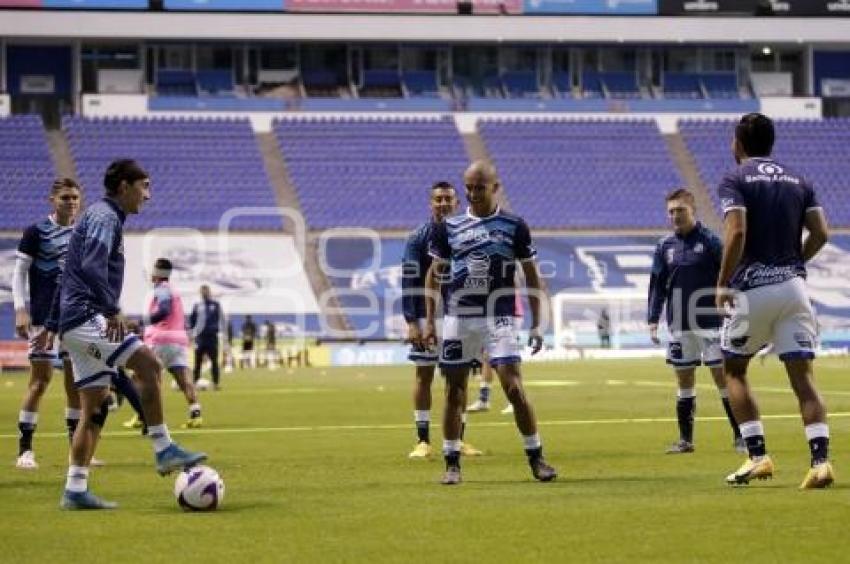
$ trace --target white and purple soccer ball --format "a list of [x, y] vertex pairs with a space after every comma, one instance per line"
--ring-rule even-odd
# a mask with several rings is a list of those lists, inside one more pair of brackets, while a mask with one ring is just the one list
[[181, 471], [175, 482], [174, 492], [180, 506], [186, 510], [195, 511], [213, 511], [220, 506], [224, 498], [225, 486], [217, 471], [210, 467], [201, 465], [197, 465]]

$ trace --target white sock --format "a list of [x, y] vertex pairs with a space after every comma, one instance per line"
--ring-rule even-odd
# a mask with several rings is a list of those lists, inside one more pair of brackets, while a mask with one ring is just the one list
[[539, 434], [536, 433], [532, 435], [523, 436], [523, 442], [525, 450], [536, 449], [541, 448], [542, 444]]
[[467, 422], [467, 413], [465, 410], [464, 412], [462, 412], [461, 422], [465, 425]]
[[149, 437], [152, 439], [155, 452], [159, 453], [163, 451], [171, 445], [172, 441], [166, 424], [164, 422], [163, 424], [149, 427], [148, 430]]
[[194, 403], [189, 406], [189, 414], [191, 415], [194, 411], [200, 412], [201, 410], [201, 405], [198, 403]]
[[66, 408], [65, 413], [65, 419], [78, 420], [81, 418], [81, 410], [72, 408]]
[[430, 422], [430, 410], [414, 410], [414, 418], [415, 422]]
[[687, 399], [696, 397], [696, 392], [695, 388], [679, 388], [677, 392], [677, 397], [681, 399]]
[[72, 492], [83, 492], [87, 491], [87, 480], [89, 472], [88, 467], [71, 465], [68, 469], [65, 490]]
[[459, 453], [461, 449], [462, 444], [461, 440], [443, 440], [443, 454], [448, 455], [454, 453]]
[[718, 390], [719, 394], [722, 399], [728, 399], [729, 395], [728, 394], [728, 390], [725, 388], [719, 388]]
[[744, 422], [739, 424], [739, 428], [744, 439], [755, 436], [764, 436], [764, 430], [762, 422], [758, 420]]
[[483, 380], [481, 380], [480, 385], [479, 384], [480, 389], [489, 389], [490, 387], [490, 383]]
[[38, 424], [38, 412], [34, 412], [21, 410], [19, 413], [19, 422], [34, 425]]
[[817, 438], [829, 438], [829, 429], [828, 424], [824, 423], [813, 423], [815, 424], [806, 425], [804, 429], [807, 440], [811, 440]]

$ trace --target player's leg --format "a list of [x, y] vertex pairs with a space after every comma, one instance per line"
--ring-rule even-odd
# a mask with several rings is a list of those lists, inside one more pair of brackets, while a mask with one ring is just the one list
[[784, 307], [774, 327], [774, 348], [780, 359], [784, 364], [793, 390], [798, 400], [811, 455], [811, 466], [801, 485], [803, 489], [828, 487], [834, 480], [833, 472], [829, 461], [829, 431], [826, 407], [814, 384], [813, 375], [813, 362], [817, 337], [815, 318], [802, 279], [796, 278], [777, 286], [776, 293]]
[[430, 444], [430, 419], [432, 399], [431, 388], [435, 371], [435, 363], [426, 361], [414, 361], [417, 363], [415, 369], [415, 381], [413, 394], [414, 416], [417, 438], [417, 444], [408, 456], [412, 459], [420, 459], [430, 457], [432, 452]]
[[679, 440], [667, 449], [668, 454], [694, 453], [694, 422], [696, 406], [695, 370], [694, 366], [674, 366], [674, 370], [677, 381], [676, 414], [679, 433]]
[[219, 354], [218, 343], [215, 339], [209, 344], [208, 352], [211, 365], [211, 374], [213, 382], [213, 389], [218, 392], [221, 388], [220, 383]]
[[195, 345], [194, 353], [193, 376], [193, 382], [197, 383], [201, 375], [201, 370], [206, 349], [205, 343], [200, 338]]
[[69, 358], [65, 357], [62, 360], [62, 368], [64, 380], [64, 389], [66, 397], [66, 403], [65, 418], [69, 441], [72, 440], [81, 415], [81, 404], [79, 392], [74, 385], [74, 375], [73, 366]]
[[93, 374], [86, 374], [84, 381], [78, 378], [77, 383], [84, 386], [80, 389], [81, 417], [72, 441], [65, 487], [59, 506], [65, 509], [111, 509], [118, 506], [114, 502], [106, 501], [89, 492], [88, 481], [90, 462], [94, 454], [101, 431], [108, 413], [105, 403], [108, 393], [109, 375], [108, 370]]
[[445, 407], [443, 415], [443, 429], [444, 435], [443, 452], [446, 465], [446, 472], [441, 483], [448, 485], [453, 485], [460, 482], [460, 459], [462, 447], [462, 419], [466, 402], [466, 393], [469, 370], [467, 365], [443, 369], [445, 380]]
[[120, 354], [114, 359], [117, 365], [123, 364], [135, 373], [139, 388], [144, 415], [148, 426], [148, 435], [152, 440], [155, 453], [157, 471], [163, 475], [179, 468], [196, 464], [206, 459], [206, 454], [188, 452], [172, 441], [167, 426], [164, 422], [160, 384], [161, 378], [161, 366], [157, 358], [147, 346], [139, 343], [131, 351]]
[[186, 428], [200, 428], [203, 422], [201, 405], [197, 397], [197, 393], [194, 385], [188, 376], [187, 366], [185, 364], [171, 364], [168, 369], [178, 387], [183, 394], [188, 404], [188, 421], [181, 427]]
[[725, 375], [723, 369], [723, 357], [720, 345], [719, 331], [711, 330], [700, 336], [701, 355], [704, 365], [708, 368], [720, 396], [723, 407], [733, 433], [733, 447], [738, 453], [743, 454], [747, 452], [745, 443], [740, 433], [739, 427], [734, 417], [728, 397]]
[[32, 353], [30, 357], [31, 370], [30, 377], [18, 417], [19, 444], [16, 467], [20, 469], [38, 469], [33, 448], [33, 437], [37, 428], [39, 404], [49, 384], [52, 373], [52, 360], [48, 357], [49, 353]]
[[504, 317], [488, 320], [486, 346], [490, 363], [497, 375], [506, 397], [514, 409], [514, 417], [517, 428], [522, 436], [525, 453], [535, 478], [543, 482], [554, 480], [557, 476], [556, 470], [544, 461], [542, 442], [538, 431], [536, 418], [533, 407], [524, 390], [520, 368], [521, 357], [517, 331], [517, 319]]
[[489, 360], [485, 353], [482, 353], [482, 358], [480, 370], [478, 398], [467, 407], [467, 412], [472, 413], [488, 411], [490, 407], [490, 395], [493, 378], [493, 374], [492, 369], [489, 364]]

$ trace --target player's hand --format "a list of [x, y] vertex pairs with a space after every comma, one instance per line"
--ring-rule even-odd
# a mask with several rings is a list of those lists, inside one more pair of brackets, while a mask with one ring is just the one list
[[424, 322], [424, 329], [420, 338], [423, 348], [434, 349], [437, 345], [437, 339], [435, 323], [433, 320], [429, 319]]
[[721, 315], [730, 315], [735, 306], [734, 294], [729, 288], [717, 286], [716, 291], [716, 299], [715, 304], [718, 310]]
[[29, 337], [29, 333], [31, 326], [31, 319], [26, 309], [20, 309], [15, 311], [15, 331], [17, 336], [25, 339]]
[[528, 345], [531, 349], [531, 354], [534, 355], [538, 353], [542, 349], [543, 343], [543, 338], [538, 328], [532, 328], [530, 331], [528, 341]]
[[42, 328], [30, 341], [30, 345], [34, 353], [39, 353], [48, 351], [53, 349], [53, 344], [55, 336], [54, 333], [44, 328]]
[[106, 318], [107, 323], [106, 330], [106, 337], [109, 342], [117, 343], [123, 341], [127, 333], [127, 320], [122, 314], [118, 313], [110, 317]]
[[422, 348], [423, 346], [422, 339], [423, 335], [418, 323], [416, 322], [409, 322], [407, 325], [408, 329], [408, 333], [405, 342], [410, 344], [417, 348]]
[[658, 336], [658, 323], [650, 323], [649, 326], [650, 338], [653, 343], [657, 345], [660, 344], [660, 340]]

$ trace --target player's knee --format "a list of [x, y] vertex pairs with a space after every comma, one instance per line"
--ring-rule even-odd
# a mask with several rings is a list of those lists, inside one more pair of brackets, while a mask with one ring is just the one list
[[40, 397], [44, 395], [47, 389], [48, 385], [48, 381], [41, 379], [35, 379], [30, 382], [29, 387], [30, 394], [35, 396]]
[[109, 413], [108, 402], [104, 401], [96, 411], [90, 416], [89, 420], [91, 424], [96, 426], [99, 428], [103, 428], [104, 425]]
[[525, 397], [524, 390], [518, 380], [511, 380], [503, 387], [508, 401], [513, 405], [525, 403]]

